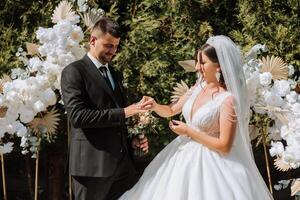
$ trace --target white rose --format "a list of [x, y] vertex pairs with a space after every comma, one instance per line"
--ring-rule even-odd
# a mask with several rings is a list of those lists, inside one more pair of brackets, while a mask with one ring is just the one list
[[260, 82], [261, 85], [266, 86], [270, 85], [272, 80], [272, 74], [269, 72], [265, 72], [261, 74], [260, 74], [259, 78]]

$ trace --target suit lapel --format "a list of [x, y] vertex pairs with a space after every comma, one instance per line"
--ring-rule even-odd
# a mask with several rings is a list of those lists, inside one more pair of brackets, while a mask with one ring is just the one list
[[101, 86], [109, 95], [113, 100], [116, 103], [117, 107], [121, 107], [121, 106], [117, 100], [112, 90], [112, 89], [101, 75], [97, 68], [94, 64], [89, 58], [87, 55], [85, 55], [82, 60], [84, 61], [87, 66], [87, 70], [89, 70], [94, 77], [99, 81]]

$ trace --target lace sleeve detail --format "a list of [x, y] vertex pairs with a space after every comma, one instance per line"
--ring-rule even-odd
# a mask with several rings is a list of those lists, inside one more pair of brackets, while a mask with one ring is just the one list
[[232, 121], [230, 122], [237, 122], [237, 116], [235, 111], [234, 98], [233, 96], [228, 96], [223, 102], [220, 109], [220, 119]]

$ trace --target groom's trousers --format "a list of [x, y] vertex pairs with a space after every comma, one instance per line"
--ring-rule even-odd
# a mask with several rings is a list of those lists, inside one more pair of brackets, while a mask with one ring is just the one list
[[72, 187], [75, 200], [115, 200], [119, 198], [123, 193], [131, 188], [137, 181], [137, 177], [131, 160], [127, 154], [122, 160], [118, 166], [113, 176], [109, 177], [92, 177], [72, 176]]

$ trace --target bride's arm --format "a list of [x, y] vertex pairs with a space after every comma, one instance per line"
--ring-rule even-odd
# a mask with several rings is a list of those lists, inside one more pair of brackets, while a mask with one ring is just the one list
[[[230, 152], [234, 139], [235, 135], [236, 123], [236, 117], [233, 105], [233, 99], [232, 97], [228, 97], [223, 103], [220, 109], [220, 117], [219, 121], [220, 133], [219, 137], [214, 137], [209, 135], [209, 134], [201, 132], [185, 125], [182, 126], [184, 127], [180, 127], [180, 125], [185, 123], [179, 122], [178, 126], [174, 125], [170, 122], [170, 126], [173, 131], [178, 134], [184, 134], [189, 136], [194, 140], [202, 144], [215, 151], [224, 155], [228, 154]], [[182, 130], [177, 130], [180, 129]]]
[[155, 101], [153, 102], [151, 110], [152, 110], [158, 114], [159, 116], [164, 117], [170, 117], [178, 114], [181, 113], [183, 105], [186, 100], [188, 96], [187, 92], [186, 94], [179, 98], [180, 99], [176, 102], [168, 105], [162, 105], [155, 102]]

